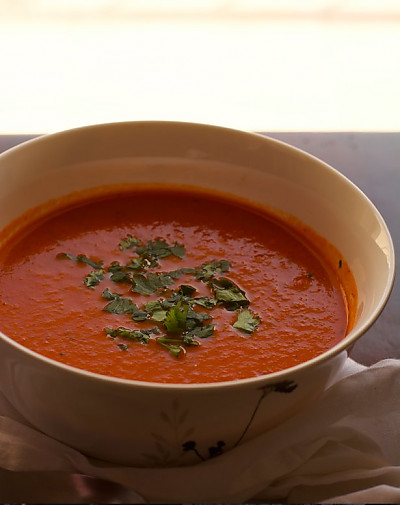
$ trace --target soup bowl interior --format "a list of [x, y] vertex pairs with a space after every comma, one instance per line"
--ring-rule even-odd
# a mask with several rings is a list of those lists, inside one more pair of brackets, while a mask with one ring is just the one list
[[261, 377], [226, 383], [189, 385], [142, 383], [100, 376], [57, 363], [26, 349], [3, 334], [0, 339], [1, 360], [0, 390], [29, 423], [50, 435], [90, 455], [110, 461], [141, 466], [194, 463], [199, 447], [210, 450], [219, 440], [229, 449], [287, 417], [317, 396], [344, 362], [344, 351], [374, 323], [389, 297], [394, 275], [394, 254], [390, 235], [380, 214], [360, 190], [335, 170], [316, 158], [280, 142], [259, 135], [206, 125], [158, 122], [134, 122], [91, 126], [39, 138], [12, 149], [0, 157], [0, 228], [4, 229], [14, 220], [30, 209], [65, 196], [108, 187], [157, 186], [185, 186], [232, 195], [261, 206], [289, 219], [300, 228], [305, 225], [327, 239], [347, 262], [354, 276], [358, 291], [354, 325], [342, 341], [321, 356], [293, 368]]

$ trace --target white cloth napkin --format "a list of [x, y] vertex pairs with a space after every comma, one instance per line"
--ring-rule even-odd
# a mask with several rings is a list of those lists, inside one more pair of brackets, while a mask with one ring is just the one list
[[[141, 503], [242, 503], [246, 502], [283, 503], [400, 503], [400, 360], [385, 360], [367, 368], [348, 358], [339, 374], [316, 402], [280, 425], [218, 457], [189, 467], [154, 469], [120, 467], [93, 460], [25, 425], [14, 410], [3, 398], [0, 402], [0, 468], [18, 472], [77, 472], [109, 480], [131, 489], [130, 502]], [[4, 499], [0, 480], [0, 502]], [[29, 501], [30, 490], [26, 488], [26, 500]]]

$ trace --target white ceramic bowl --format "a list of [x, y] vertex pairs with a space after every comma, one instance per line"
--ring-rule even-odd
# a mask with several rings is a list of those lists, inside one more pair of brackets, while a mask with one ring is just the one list
[[29, 209], [52, 199], [77, 191], [105, 184], [166, 181], [219, 190], [246, 198], [294, 216], [333, 243], [350, 265], [358, 288], [357, 322], [345, 339], [323, 355], [291, 369], [256, 378], [215, 384], [182, 385], [147, 383], [105, 377], [57, 363], [23, 347], [4, 335], [0, 334], [0, 390], [26, 420], [41, 431], [94, 457], [123, 464], [142, 466], [182, 465], [198, 461], [196, 452], [206, 458], [219, 449], [223, 441], [227, 450], [286, 418], [317, 396], [342, 365], [346, 357], [345, 349], [352, 345], [378, 317], [389, 296], [394, 276], [394, 255], [392, 241], [382, 217], [361, 191], [337, 171], [312, 156], [278, 141], [259, 135], [206, 125], [160, 122], [134, 122], [91, 126], [41, 137], [10, 150], [0, 156], [0, 229]]

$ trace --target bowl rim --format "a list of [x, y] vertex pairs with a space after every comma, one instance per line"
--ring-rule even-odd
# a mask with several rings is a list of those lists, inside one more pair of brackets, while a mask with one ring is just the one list
[[388, 226], [377, 208], [364, 192], [349, 179], [337, 169], [313, 155], [301, 149], [262, 133], [203, 123], [184, 121], [152, 120], [140, 120], [138, 121], [129, 121], [107, 122], [76, 127], [52, 133], [44, 134], [27, 140], [0, 153], [0, 161], [5, 158], [28, 148], [33, 144], [47, 143], [53, 139], [91, 130], [98, 130], [115, 127], [120, 128], [138, 126], [149, 126], [166, 127], [175, 126], [218, 130], [227, 134], [234, 134], [249, 138], [257, 138], [261, 141], [280, 147], [306, 159], [312, 160], [334, 174], [352, 187], [368, 205], [374, 213], [385, 233], [389, 244], [389, 250], [387, 256], [390, 260], [388, 268], [388, 280], [379, 302], [370, 317], [356, 330], [352, 330], [334, 346], [316, 357], [288, 368], [267, 374], [241, 379], [216, 382], [182, 383], [164, 383], [121, 378], [97, 373], [71, 366], [47, 357], [20, 344], [0, 330], [0, 339], [24, 354], [30, 359], [41, 362], [64, 373], [82, 377], [88, 380], [122, 386], [120, 387], [168, 390], [202, 390], [222, 388], [237, 388], [255, 384], [277, 383], [296, 374], [323, 363], [346, 351], [350, 347], [374, 324], [386, 306], [393, 288], [396, 274], [394, 244]]

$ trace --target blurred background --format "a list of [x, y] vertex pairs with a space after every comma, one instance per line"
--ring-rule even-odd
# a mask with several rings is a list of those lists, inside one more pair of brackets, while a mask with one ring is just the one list
[[400, 125], [400, 0], [11, 0], [0, 0], [0, 133], [45, 133], [99, 122], [158, 119], [193, 121], [260, 131], [399, 131]]

